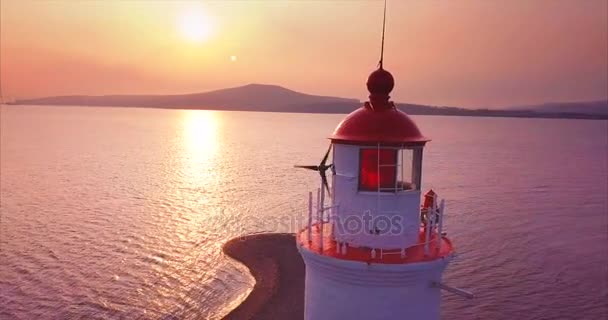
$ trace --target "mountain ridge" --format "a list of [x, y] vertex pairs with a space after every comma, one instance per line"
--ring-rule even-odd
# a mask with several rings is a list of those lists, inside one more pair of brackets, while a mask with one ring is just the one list
[[[246, 85], [209, 91], [184, 94], [154, 95], [97, 95], [93, 96], [83, 95], [73, 95], [55, 96], [32, 99], [22, 99], [8, 104], [15, 105], [53, 105], [76, 106], [136, 107], [179, 109], [199, 109], [243, 111], [284, 112], [309, 113], [349, 113], [364, 104], [359, 100], [347, 98], [307, 94], [289, 89], [278, 85], [251, 83]], [[396, 103], [397, 107], [409, 114], [416, 115], [446, 115], [504, 117], [579, 118], [584, 119], [608, 119], [608, 100], [579, 102], [554, 102], [537, 105], [514, 107], [506, 109], [470, 109], [455, 107], [421, 105], [417, 104]]]

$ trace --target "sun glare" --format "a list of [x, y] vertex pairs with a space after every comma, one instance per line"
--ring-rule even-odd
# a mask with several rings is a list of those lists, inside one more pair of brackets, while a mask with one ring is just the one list
[[210, 36], [212, 32], [212, 27], [210, 19], [204, 13], [200, 8], [184, 11], [178, 18], [178, 27], [180, 35], [190, 42], [201, 42], [207, 40]]
[[217, 112], [202, 110], [186, 110], [182, 112], [182, 122], [183, 130], [182, 134], [183, 148], [183, 169], [188, 180], [194, 185], [208, 183], [213, 177], [213, 171], [208, 170], [213, 167], [216, 158], [219, 144], [218, 140], [220, 128], [220, 117]]
[[199, 160], [213, 156], [217, 147], [217, 141], [219, 122], [219, 118], [217, 113], [213, 111], [201, 110], [189, 110], [184, 112], [184, 139], [187, 147], [193, 157]]

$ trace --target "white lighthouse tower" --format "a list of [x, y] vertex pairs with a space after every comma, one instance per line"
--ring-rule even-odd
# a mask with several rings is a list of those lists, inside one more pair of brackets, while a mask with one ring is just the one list
[[[333, 149], [333, 164], [327, 164], [329, 149], [320, 166], [306, 166], [321, 173], [322, 183], [314, 203], [312, 192], [309, 196], [309, 224], [297, 234], [297, 245], [306, 265], [305, 294], [305, 320], [374, 319], [414, 319], [421, 320], [440, 319], [440, 288], [469, 297], [470, 293], [442, 284], [442, 273], [454, 255], [454, 248], [443, 232], [444, 201], [438, 201], [434, 191], [428, 191], [421, 207], [421, 197], [423, 148], [429, 140], [423, 136], [415, 123], [388, 99], [394, 85], [393, 76], [381, 66], [371, 74], [367, 82], [370, 100], [349, 115], [339, 124], [330, 138]], [[331, 169], [332, 182], [330, 188], [325, 177], [326, 169]]]

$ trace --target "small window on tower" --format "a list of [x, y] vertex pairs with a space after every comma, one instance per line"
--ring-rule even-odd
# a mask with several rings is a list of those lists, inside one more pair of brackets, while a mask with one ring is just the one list
[[370, 149], [360, 149], [360, 164], [359, 187], [359, 191], [387, 191], [392, 192], [395, 190], [397, 174], [397, 149], [368, 148]]

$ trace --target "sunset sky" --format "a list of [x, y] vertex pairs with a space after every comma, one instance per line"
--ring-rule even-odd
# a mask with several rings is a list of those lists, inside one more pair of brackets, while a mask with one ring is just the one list
[[[157, 94], [198, 92], [253, 83], [275, 84], [306, 93], [366, 99], [365, 79], [378, 63], [382, 12], [382, 1], [229, 1], [197, 2], [143, 1], [2, 1], [1, 5], [1, 48], [0, 75], [2, 94], [7, 99], [76, 94]], [[385, 57], [385, 66], [397, 79], [392, 96], [395, 101], [426, 104], [471, 107], [495, 107], [550, 102], [606, 99], [608, 94], [608, 0], [501, 1], [497, 0], [460, 1], [417, 1], [389, 0]]]

